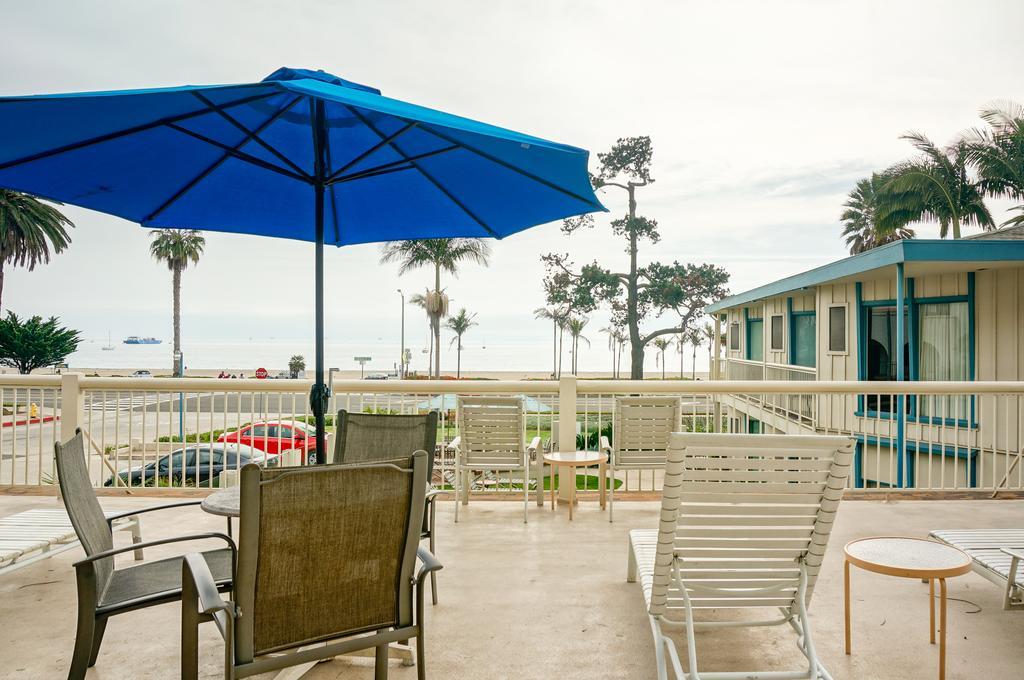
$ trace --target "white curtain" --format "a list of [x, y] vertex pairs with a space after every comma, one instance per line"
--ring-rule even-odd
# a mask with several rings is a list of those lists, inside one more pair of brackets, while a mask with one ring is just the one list
[[[969, 379], [969, 311], [967, 302], [919, 305], [919, 378], [923, 381], [965, 381]], [[968, 398], [960, 396], [948, 397], [921, 396], [920, 413], [925, 416], [964, 419], [968, 418]]]

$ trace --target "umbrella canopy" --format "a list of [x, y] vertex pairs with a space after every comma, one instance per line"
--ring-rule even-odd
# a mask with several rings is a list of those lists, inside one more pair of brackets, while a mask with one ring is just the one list
[[[453, 394], [446, 394], [436, 396], [428, 400], [419, 403], [415, 406], [419, 410], [440, 410], [449, 411], [457, 409], [457, 395]], [[547, 413], [552, 411], [552, 408], [533, 397], [523, 395], [519, 395], [523, 402], [524, 410], [529, 413]]]
[[324, 460], [323, 415], [328, 396], [323, 380], [323, 244], [343, 245], [405, 239], [456, 237], [503, 237], [541, 223], [604, 209], [593, 193], [587, 172], [587, 151], [381, 96], [380, 91], [319, 71], [283, 68], [257, 83], [0, 98], [0, 186], [123, 217], [149, 228], [187, 228], [297, 239], [316, 242], [316, 379], [310, 402], [318, 424], [318, 456]]

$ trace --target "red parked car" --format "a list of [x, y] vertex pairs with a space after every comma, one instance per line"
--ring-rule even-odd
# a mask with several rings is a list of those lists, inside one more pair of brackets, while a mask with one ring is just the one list
[[289, 449], [299, 449], [304, 451], [308, 464], [316, 464], [316, 442], [315, 429], [303, 423], [294, 421], [284, 421], [282, 422], [259, 422], [246, 425], [235, 431], [224, 433], [218, 438], [217, 442], [234, 442], [243, 444], [263, 452], [270, 456], [275, 456]]

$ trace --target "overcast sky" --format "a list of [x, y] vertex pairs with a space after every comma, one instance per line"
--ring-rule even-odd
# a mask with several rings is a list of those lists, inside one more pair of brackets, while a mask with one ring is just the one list
[[[844, 256], [838, 219], [845, 196], [856, 180], [909, 155], [909, 145], [897, 137], [907, 130], [921, 130], [940, 143], [977, 124], [977, 109], [996, 99], [1024, 100], [1019, 69], [1024, 60], [1024, 4], [1017, 0], [840, 2], [602, 2], [592, 1], [274, 2], [262, 0], [231, 2], [8, 2], [3, 9], [5, 28], [0, 47], [0, 94], [16, 94], [256, 81], [283, 65], [325, 70], [381, 89], [384, 94], [600, 152], [622, 136], [650, 135], [654, 143], [654, 185], [639, 193], [640, 212], [659, 221], [663, 241], [642, 251], [642, 260], [712, 262], [728, 268], [734, 293]], [[4, 306], [23, 313], [57, 314], [89, 336], [170, 335], [170, 275], [147, 255], [147, 231], [116, 218], [68, 207], [76, 226], [71, 249], [32, 273], [9, 270], [4, 289]], [[307, 243], [210, 233], [203, 262], [184, 276], [184, 326], [187, 339], [228, 340], [267, 335], [305, 337], [312, 333], [312, 247]], [[478, 312], [482, 336], [546, 343], [549, 328], [532, 320], [532, 310], [543, 303], [541, 252], [570, 251], [579, 263], [598, 257], [611, 266], [623, 267], [624, 251], [599, 215], [597, 229], [567, 238], [552, 223], [496, 243], [489, 269], [468, 265], [458, 280], [446, 282], [455, 306]], [[422, 291], [431, 277], [425, 272], [398, 278], [395, 267], [377, 265], [378, 246], [360, 246], [327, 252], [328, 333], [333, 341], [361, 341], [395, 333], [398, 287]], [[601, 196], [614, 215], [625, 211], [621, 196], [610, 190]], [[602, 349], [596, 330], [606, 319], [597, 313], [591, 338]], [[998, 221], [1006, 206], [993, 204]]]

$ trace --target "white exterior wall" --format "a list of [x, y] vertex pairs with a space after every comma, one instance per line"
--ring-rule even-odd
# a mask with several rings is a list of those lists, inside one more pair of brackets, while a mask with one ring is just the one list
[[[858, 330], [856, 282], [846, 281], [817, 286], [813, 292], [772, 298], [748, 305], [751, 317], [763, 317], [765, 357], [767, 364], [789, 364], [789, 323], [784, 323], [784, 345], [781, 351], [770, 350], [770, 321], [772, 314], [786, 314], [786, 297], [793, 297], [793, 311], [816, 309], [817, 355], [817, 380], [856, 381], [858, 377], [857, 335]], [[1024, 267], [978, 271], [975, 275], [975, 380], [1024, 380]], [[988, 486], [998, 483], [1012, 469], [1013, 478], [1024, 472], [1010, 468], [1024, 445], [1024, 400], [1014, 397], [991, 396], [975, 400], [977, 428], [906, 421], [904, 431], [907, 443], [937, 443], [982, 449], [977, 470], [977, 486]], [[855, 416], [857, 405], [855, 397], [824, 395], [816, 397], [816, 426], [819, 431], [859, 434], [896, 441], [896, 420]], [[933, 454], [907, 452], [915, 458], [917, 480], [931, 487], [966, 488], [968, 468], [965, 460]], [[968, 273], [964, 272], [914, 276], [914, 299], [969, 295]], [[864, 476], [886, 483], [895, 483], [894, 451], [891, 446], [864, 446]], [[834, 305], [843, 305], [847, 310], [846, 352], [828, 352], [828, 308]], [[895, 300], [896, 284], [894, 275], [861, 280], [861, 301]], [[729, 359], [744, 359], [746, 355], [743, 306], [726, 310], [727, 322], [739, 322], [740, 350], [725, 352]], [[732, 405], [757, 417], [758, 408], [739, 402]]]

